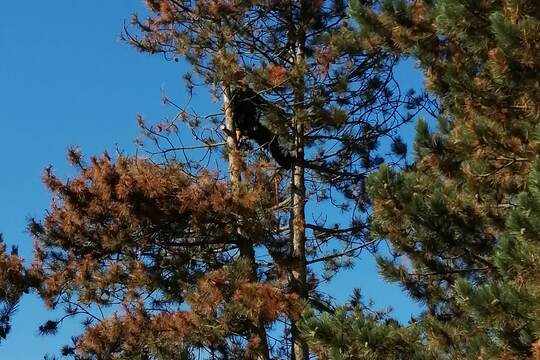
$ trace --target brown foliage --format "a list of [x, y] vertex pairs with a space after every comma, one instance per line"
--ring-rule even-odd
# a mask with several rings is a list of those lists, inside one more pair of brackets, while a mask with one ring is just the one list
[[[114, 161], [106, 154], [99, 158], [92, 158], [87, 167], [79, 154], [73, 153], [69, 157], [79, 169], [79, 175], [68, 181], [60, 181], [49, 168], [44, 175], [44, 182], [54, 196], [50, 211], [42, 222], [31, 221], [30, 229], [36, 240], [36, 257], [32, 270], [44, 278], [39, 291], [50, 307], [74, 304], [123, 307], [123, 315], [115, 315], [89, 327], [76, 345], [81, 354], [96, 354], [109, 358], [114, 354], [122, 357], [137, 353], [144, 346], [166, 346], [163, 336], [175, 347], [187, 343], [207, 347], [225, 343], [229, 337], [240, 337], [249, 342], [249, 353], [257, 354], [252, 327], [260, 321], [271, 322], [284, 315], [297, 317], [300, 312], [295, 296], [282, 294], [280, 290], [264, 283], [254, 283], [248, 265], [237, 262], [235, 254], [241, 242], [248, 236], [257, 245], [267, 238], [272, 218], [261, 210], [274, 200], [269, 190], [273, 184], [266, 178], [264, 166], [244, 169], [245, 182], [234, 196], [227, 184], [206, 172], [196, 177], [186, 175], [179, 164], [157, 165], [141, 159], [120, 157]], [[184, 311], [182, 304], [187, 300], [191, 311]]]
[[27, 287], [24, 274], [23, 261], [22, 259], [14, 253], [8, 255], [6, 252], [5, 244], [0, 241], [0, 301], [5, 300], [9, 300], [15, 297], [26, 289]]
[[283, 86], [284, 84], [287, 80], [287, 69], [283, 66], [278, 65], [274, 64], [270, 64], [268, 67], [268, 79], [269, 83], [273, 86]]
[[76, 350], [82, 356], [95, 355], [108, 358], [126, 358], [139, 354], [143, 348], [169, 348], [183, 344], [202, 344], [208, 347], [224, 346], [226, 338], [243, 334], [247, 339], [247, 344], [241, 356], [247, 359], [255, 358], [258, 353], [259, 339], [247, 332], [261, 314], [266, 322], [274, 321], [283, 316], [291, 316], [298, 317], [302, 309], [300, 301], [293, 295], [287, 295], [269, 285], [248, 282], [246, 277], [242, 276], [242, 263], [234, 267], [228, 267], [209, 273], [199, 280], [197, 286], [193, 288], [188, 296], [189, 310], [178, 310], [170, 312], [152, 312], [145, 309], [142, 303], [131, 309], [126, 308], [125, 314], [121, 316], [116, 315], [88, 328], [78, 340]]
[[6, 248], [0, 237], [0, 340], [5, 339], [10, 329], [10, 317], [15, 309], [20, 297], [29, 287], [31, 283], [30, 278], [23, 266], [23, 259], [18, 256], [14, 250], [11, 254], [6, 253]]

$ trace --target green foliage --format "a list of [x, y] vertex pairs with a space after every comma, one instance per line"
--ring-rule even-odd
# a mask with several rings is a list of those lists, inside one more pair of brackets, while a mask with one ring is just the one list
[[418, 122], [414, 167], [399, 172], [385, 165], [368, 179], [367, 188], [373, 198], [375, 216], [372, 226], [373, 235], [391, 241], [393, 256], [377, 259], [381, 272], [390, 281], [397, 282], [414, 297], [428, 305], [421, 321], [427, 347], [436, 350], [442, 358], [468, 358], [527, 357], [532, 355], [539, 335], [536, 322], [538, 298], [536, 275], [539, 269], [537, 243], [540, 227], [534, 220], [538, 205], [535, 198], [537, 174], [532, 165], [539, 152], [538, 133], [540, 59], [540, 3], [531, 0], [483, 1], [449, 0], [421, 1], [370, 1], [354, 0], [351, 4], [352, 14], [360, 23], [362, 36], [396, 54], [415, 57], [424, 73], [428, 89], [435, 95], [441, 107], [437, 130], [430, 130], [427, 121]]
[[367, 360], [404, 359], [411, 360], [421, 360], [434, 359], [424, 347], [418, 325], [413, 323], [403, 328], [395, 321], [382, 319], [378, 316], [369, 314], [366, 310], [359, 307], [349, 310], [345, 307], [338, 307], [334, 314], [324, 313], [318, 317], [312, 310], [306, 311], [301, 327], [313, 352], [321, 359], [336, 360], [358, 359]]
[[540, 323], [537, 318], [540, 310], [540, 247], [540, 164], [536, 161], [531, 172], [527, 189], [517, 196], [516, 206], [507, 216], [506, 227], [494, 255], [495, 270], [492, 276], [486, 283], [476, 286], [461, 278], [455, 285], [459, 304], [478, 328], [486, 334], [491, 334], [486, 340], [486, 346], [492, 354], [508, 352], [514, 354], [528, 354], [540, 334]]

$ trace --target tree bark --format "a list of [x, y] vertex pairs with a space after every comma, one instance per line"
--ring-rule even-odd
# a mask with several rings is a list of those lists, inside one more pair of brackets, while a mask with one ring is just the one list
[[223, 86], [223, 103], [225, 118], [225, 124], [226, 132], [225, 130], [228, 157], [229, 175], [231, 186], [234, 192], [238, 192], [241, 181], [241, 161], [242, 163], [241, 155], [238, 148], [238, 140], [236, 136], [236, 127], [234, 121], [234, 115], [231, 103], [231, 89], [227, 86]]

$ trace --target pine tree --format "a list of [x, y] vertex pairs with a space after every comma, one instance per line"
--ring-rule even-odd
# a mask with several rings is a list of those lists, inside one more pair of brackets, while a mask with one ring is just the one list
[[[72, 149], [68, 157], [79, 173], [75, 178], [62, 182], [49, 168], [43, 179], [55, 198], [43, 221], [32, 221], [29, 227], [36, 240], [35, 269], [41, 269], [42, 283], [38, 290], [51, 308], [63, 306], [67, 316], [86, 315], [85, 332], [62, 352], [81, 358], [149, 359], [189, 358], [202, 351], [202, 357], [267, 359], [272, 358], [307, 359], [308, 347], [298, 328], [301, 312], [308, 304], [319, 310], [333, 308], [317, 287], [321, 277], [328, 279], [342, 266], [350, 266], [350, 258], [374, 244], [366, 230], [366, 206], [364, 179], [382, 160], [376, 149], [381, 137], [394, 135], [395, 128], [413, 116], [405, 111], [417, 111], [422, 97], [400, 94], [391, 74], [396, 57], [380, 51], [355, 36], [355, 30], [346, 23], [346, 6], [340, 2], [282, 1], [265, 2], [148, 0], [148, 19], [133, 18], [133, 28], [126, 29], [125, 38], [139, 50], [189, 62], [194, 73], [185, 75], [189, 91], [200, 80], [222, 100], [223, 114], [207, 116], [194, 115], [167, 97], [166, 102], [178, 108], [179, 114], [171, 121], [150, 126], [140, 119], [147, 138], [153, 141], [159, 160], [120, 156], [114, 159], [107, 155], [92, 158], [87, 165], [79, 151]], [[350, 224], [309, 223], [306, 219], [306, 205], [332, 202], [351, 217]], [[210, 169], [197, 158], [199, 149], [210, 153], [222, 147], [227, 171], [220, 169], [224, 159], [217, 159], [218, 169]], [[173, 142], [176, 135], [187, 128], [201, 144], [177, 147]], [[43, 333], [54, 333], [61, 320], [52, 320], [41, 327]], [[326, 274], [315, 273], [311, 268], [320, 263], [326, 264]], [[396, 162], [404, 156], [403, 146], [396, 146]], [[196, 152], [179, 160], [190, 149]]]
[[[48, 168], [43, 178], [54, 199], [43, 221], [31, 220], [29, 229], [35, 240], [36, 255], [31, 270], [37, 281], [25, 283], [36, 288], [50, 308], [63, 307], [66, 316], [48, 321], [39, 328], [43, 334], [54, 333], [66, 317], [84, 316], [84, 332], [61, 352], [79, 359], [187, 359], [192, 357], [266, 359], [277, 358], [307, 359], [308, 347], [297, 326], [303, 308], [333, 309], [318, 288], [321, 276], [328, 280], [341, 266], [350, 266], [350, 258], [373, 244], [366, 230], [365, 176], [383, 160], [376, 149], [381, 137], [392, 137], [397, 126], [413, 117], [405, 111], [417, 111], [422, 99], [411, 94], [401, 95], [392, 75], [395, 56], [380, 51], [355, 36], [356, 31], [347, 24], [346, 5], [340, 1], [318, 2], [296, 1], [202, 1], [148, 0], [149, 16], [144, 21], [135, 16], [125, 36], [139, 50], [188, 61], [194, 73], [185, 77], [190, 92], [199, 79], [222, 99], [223, 114], [201, 117], [180, 107], [175, 120], [150, 126], [140, 119], [146, 138], [153, 141], [161, 161], [125, 156], [111, 157], [107, 154], [86, 161], [77, 149], [70, 149], [68, 158], [79, 174], [63, 182]], [[328, 224], [324, 221], [307, 222], [306, 205], [318, 203], [333, 203], [350, 216], [350, 223]], [[196, 158], [199, 150], [211, 152], [222, 147], [228, 171], [209, 168]], [[186, 127], [200, 143], [193, 146], [175, 146], [171, 140]], [[318, 263], [325, 263], [326, 273], [322, 275], [311, 270]], [[396, 145], [396, 162], [403, 158], [404, 149]], [[189, 148], [196, 150], [193, 156], [178, 160]], [[178, 106], [169, 98], [167, 104]]]
[[[391, 92], [393, 59], [351, 36], [354, 32], [345, 21], [345, 6], [338, 3], [198, 3], [192, 7], [175, 1], [147, 1], [153, 16], [145, 22], [133, 19], [144, 37], [129, 40], [143, 51], [184, 54], [207, 85], [214, 85], [223, 98], [229, 179], [225, 182], [193, 162], [168, 161], [159, 165], [147, 160], [120, 156], [112, 160], [107, 153], [85, 164], [80, 153], [72, 149], [68, 156], [80, 174], [73, 179], [61, 182], [49, 168], [43, 178], [55, 198], [44, 220], [30, 222], [30, 229], [36, 241], [36, 258], [33, 265], [31, 281], [15, 254], [2, 256], [0, 300], [6, 302], [5, 324], [21, 293], [35, 286], [51, 308], [63, 306], [67, 316], [85, 315], [85, 333], [74, 341], [75, 348], [66, 347], [62, 353], [82, 358], [166, 358], [172, 356], [189, 357], [194, 348], [205, 349], [211, 356], [261, 358], [284, 354], [296, 359], [308, 357], [305, 340], [301, 338], [296, 325], [305, 303], [327, 309], [316, 289], [318, 278], [307, 266], [325, 261], [330, 272], [339, 269], [338, 259], [345, 255], [350, 257], [371, 244], [363, 217], [353, 217], [350, 227], [328, 226], [322, 222], [308, 225], [304, 209], [312, 193], [317, 193], [319, 199], [365, 209], [364, 176], [382, 160], [374, 155], [379, 137], [389, 134], [411, 115], [400, 118], [396, 111], [401, 104], [414, 110], [419, 99], [409, 99], [404, 105], [399, 94]], [[268, 345], [266, 329], [280, 319], [285, 321], [292, 334], [292, 351]], [[243, 142], [253, 140], [279, 165], [258, 161]], [[174, 132], [174, 123], [145, 128], [150, 138], [163, 139], [162, 130]], [[239, 114], [246, 105], [255, 111], [247, 114], [258, 122], [242, 129]], [[53, 333], [63, 320], [51, 320], [39, 328], [42, 333]], [[182, 111], [179, 117], [192, 127], [200, 120]], [[256, 262], [257, 247], [270, 261]], [[343, 194], [336, 199], [324, 193], [335, 189]], [[202, 139], [208, 149], [218, 146], [212, 139]], [[258, 139], [269, 131], [273, 136], [265, 142]], [[333, 250], [335, 240], [342, 242], [341, 250]], [[288, 227], [279, 222], [282, 215], [289, 223]], [[254, 94], [248, 98], [237, 98], [242, 94]], [[110, 317], [105, 313], [122, 309]]]
[[[233, 194], [249, 189], [250, 173], [259, 168], [257, 180], [270, 178], [276, 187], [274, 204], [261, 206], [259, 210], [268, 219], [263, 229], [272, 236], [255, 237], [245, 233], [245, 220], [237, 221], [236, 235], [230, 241], [239, 251], [252, 281], [268, 281], [268, 274], [279, 283], [284, 282], [287, 292], [314, 305], [328, 309], [314, 287], [318, 280], [316, 274], [310, 273], [311, 284], [307, 283], [308, 265], [325, 261], [329, 273], [337, 271], [341, 265], [339, 260], [345, 255], [349, 258], [373, 243], [365, 231], [364, 214], [352, 218], [350, 227], [323, 223], [307, 224], [305, 218], [305, 208], [310, 192], [323, 201], [338, 203], [341, 209], [352, 206], [365, 210], [364, 178], [381, 160], [375, 153], [379, 138], [391, 133], [401, 122], [409, 120], [411, 115], [400, 116], [396, 111], [402, 104], [415, 111], [420, 98], [408, 97], [404, 103], [392, 79], [393, 58], [359, 42], [345, 20], [345, 5], [339, 2], [318, 3], [304, 2], [238, 2], [204, 1], [189, 3], [173, 1], [147, 1], [151, 15], [144, 21], [135, 16], [132, 23], [140, 31], [139, 36], [126, 32], [126, 38], [138, 49], [152, 53], [161, 53], [175, 60], [180, 56], [186, 59], [207, 85], [214, 87], [223, 100], [226, 146], [230, 185]], [[237, 118], [242, 105], [257, 105], [256, 113], [250, 113], [251, 121], [260, 121], [274, 136], [264, 143], [253, 138], [263, 152], [252, 151], [245, 143], [251, 139], [249, 129], [240, 128]], [[295, 358], [307, 358], [306, 348], [296, 329], [294, 316], [289, 316]], [[158, 145], [168, 131], [176, 131], [176, 122], [145, 128]], [[263, 326], [255, 324], [247, 338], [257, 339], [259, 356], [266, 357]], [[202, 119], [180, 108], [179, 118], [196, 131]], [[201, 165], [188, 159], [181, 169], [191, 176], [200, 177]], [[269, 257], [264, 266], [255, 262], [255, 249], [262, 244]], [[218, 132], [211, 137], [198, 136], [209, 150], [219, 146]], [[256, 159], [261, 157], [276, 161], [279, 166], [270, 168]], [[186, 148], [172, 146], [160, 152], [164, 155]], [[329, 194], [336, 190], [344, 194], [333, 198]], [[279, 145], [280, 157], [276, 156], [275, 140]], [[306, 183], [313, 184], [311, 189], [306, 188]], [[239, 95], [252, 94], [246, 99]], [[37, 232], [38, 239], [45, 236]]]
[[[368, 188], [373, 198], [375, 218], [372, 227], [375, 236], [390, 240], [394, 254], [393, 258], [379, 258], [380, 269], [387, 279], [401, 284], [413, 298], [426, 304], [427, 310], [420, 322], [425, 330], [424, 344], [443, 358], [523, 358], [533, 355], [537, 334], [534, 320], [537, 306], [535, 284], [525, 285], [538, 267], [528, 255], [518, 251], [517, 245], [534, 254], [536, 233], [532, 224], [524, 221], [533, 211], [536, 172], [531, 173], [532, 165], [538, 154], [539, 84], [540, 5], [535, 1], [492, 1], [440, 0], [426, 1], [358, 1], [352, 3], [353, 14], [361, 24], [360, 35], [394, 53], [415, 57], [424, 71], [427, 87], [437, 98], [441, 106], [437, 131], [430, 130], [427, 121], [418, 122], [414, 166], [403, 172], [384, 166], [368, 180]], [[529, 194], [516, 196], [525, 189], [531, 175]], [[515, 239], [520, 230], [525, 234]]]

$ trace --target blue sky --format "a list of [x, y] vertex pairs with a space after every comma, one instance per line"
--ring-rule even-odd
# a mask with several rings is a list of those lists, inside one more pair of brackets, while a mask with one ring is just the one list
[[[121, 149], [127, 153], [135, 153], [134, 139], [138, 134], [135, 117], [140, 113], [152, 122], [172, 114], [172, 110], [161, 103], [163, 91], [179, 102], [185, 100], [181, 77], [185, 70], [178, 63], [167, 62], [161, 57], [140, 54], [118, 40], [124, 20], [129, 20], [131, 12], [143, 10], [141, 0], [90, 1], [57, 0], [53, 1], [4, 1], [0, 13], [0, 167], [0, 230], [8, 245], [16, 244], [26, 260], [32, 257], [32, 242], [25, 229], [28, 217], [42, 218], [51, 198], [40, 181], [43, 168], [51, 164], [59, 175], [65, 177], [72, 174], [65, 160], [66, 148], [70, 145], [79, 145], [84, 154], [98, 154], [105, 150]], [[37, 335], [37, 325], [52, 316], [35, 296], [31, 295], [24, 298], [13, 320], [13, 329], [8, 340], [0, 344], [0, 359], [16, 360], [39, 359], [46, 353], [55, 353], [78, 328], [78, 324], [67, 324], [56, 337]], [[371, 258], [365, 257], [354, 269], [341, 275], [331, 287], [337, 298], [346, 299], [353, 287], [362, 287], [365, 295], [374, 299], [380, 307], [392, 305], [401, 319], [405, 320], [419, 308], [405, 298], [396, 287], [388, 286], [378, 278]], [[404, 87], [419, 85], [419, 74], [409, 66], [403, 68], [399, 75], [406, 83]], [[206, 106], [202, 96], [197, 102], [197, 106]]]

